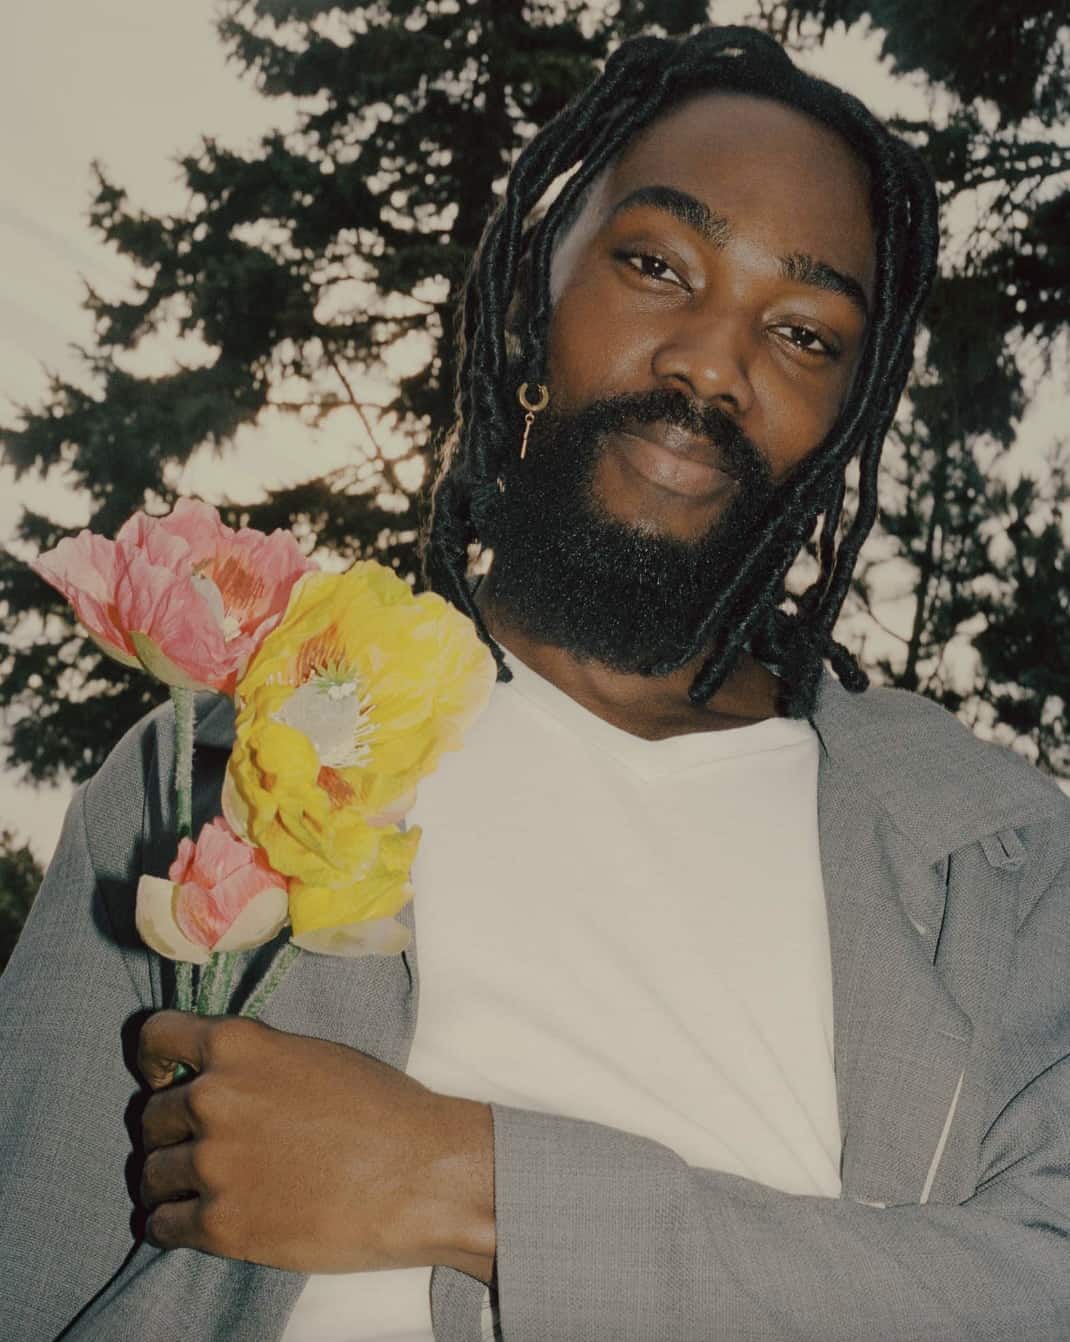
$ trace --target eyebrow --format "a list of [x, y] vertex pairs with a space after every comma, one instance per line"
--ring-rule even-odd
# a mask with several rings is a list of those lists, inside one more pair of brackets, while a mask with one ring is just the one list
[[646, 206], [666, 212], [697, 233], [706, 241], [715, 246], [721, 246], [727, 241], [730, 231], [728, 219], [713, 212], [705, 204], [686, 192], [667, 186], [654, 185], [636, 189], [621, 199], [612, 209], [610, 218], [627, 209]]
[[869, 304], [864, 290], [858, 281], [806, 253], [796, 252], [780, 258], [780, 273], [783, 278], [844, 296], [854, 303], [868, 319]]
[[[730, 235], [731, 227], [727, 218], [711, 210], [704, 203], [688, 193], [669, 186], [654, 185], [639, 188], [623, 197], [611, 210], [610, 218], [627, 209], [646, 206], [664, 211], [697, 233], [708, 243], [716, 247], [724, 246]], [[844, 273], [804, 252], [795, 252], [779, 258], [779, 273], [782, 278], [846, 297], [868, 318], [869, 305], [864, 289], [857, 279]]]

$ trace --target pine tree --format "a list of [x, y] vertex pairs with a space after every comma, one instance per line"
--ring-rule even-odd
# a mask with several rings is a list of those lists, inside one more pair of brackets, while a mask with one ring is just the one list
[[[93, 529], [111, 533], [133, 509], [169, 507], [179, 467], [206, 444], [228, 452], [237, 430], [285, 413], [307, 424], [349, 423], [354, 464], [325, 476], [310, 463], [306, 482], [224, 510], [230, 522], [293, 526], [342, 558], [374, 555], [411, 575], [431, 451], [451, 412], [453, 304], [480, 231], [520, 144], [585, 84], [614, 41], [645, 28], [681, 33], [708, 19], [707, 3], [585, 3], [488, 0], [362, 4], [290, 0], [226, 0], [218, 31], [233, 59], [266, 97], [297, 104], [295, 128], [267, 135], [254, 153], [238, 153], [209, 138], [180, 162], [191, 200], [181, 213], [156, 217], [138, 209], [101, 168], [92, 205], [92, 226], [130, 265], [139, 285], [132, 300], [87, 294], [96, 332], [79, 381], [53, 380], [46, 401], [0, 435], [6, 458], [24, 472], [64, 463], [90, 499]], [[936, 121], [902, 125], [932, 163], [949, 213], [968, 198], [979, 207], [977, 226], [949, 257], [928, 314], [917, 378], [888, 454], [883, 532], [866, 551], [855, 589], [855, 610], [882, 613], [894, 573], [915, 614], [894, 654], [848, 621], [847, 632], [882, 679], [933, 695], [974, 723], [998, 722], [1025, 739], [1048, 767], [1064, 767], [1058, 725], [1070, 687], [1060, 658], [1015, 664], [1007, 649], [1040, 656], [1041, 626], [1065, 618], [1066, 564], [1060, 529], [1066, 478], [1054, 469], [1016, 492], [994, 475], [1042, 370], [1061, 347], [1070, 305], [1070, 150], [1046, 129], [1067, 113], [1067, 4], [912, 6], [899, 0], [760, 0], [761, 19], [794, 47], [815, 43], [836, 23], [876, 26], [897, 70], [924, 73], [939, 93]], [[154, 702], [153, 684], [106, 661], [80, 634], [57, 597], [9, 554], [0, 559], [0, 705], [9, 711], [11, 759], [36, 780], [91, 773], [113, 741]], [[200, 349], [163, 376], [131, 373], [131, 357], [167, 332], [195, 337]], [[405, 350], [410, 361], [386, 404], [364, 401], [365, 378]], [[64, 532], [46, 516], [25, 514], [19, 537], [35, 550], [53, 545]], [[969, 648], [973, 670], [955, 671], [947, 647]]]
[[19, 845], [15, 834], [8, 828], [0, 831], [0, 971], [7, 964], [41, 881], [42, 872], [27, 844]]
[[[706, 19], [706, 3], [627, 1], [615, 17], [601, 4], [488, 0], [364, 4], [310, 0], [227, 0], [218, 29], [228, 52], [266, 98], [297, 100], [296, 128], [266, 135], [255, 153], [241, 154], [210, 138], [180, 161], [191, 203], [180, 214], [146, 214], [98, 167], [91, 227], [136, 270], [137, 296], [117, 301], [92, 290], [86, 297], [95, 332], [79, 382], [53, 378], [45, 402], [0, 435], [6, 459], [21, 473], [64, 464], [91, 501], [91, 528], [109, 535], [137, 508], [163, 511], [173, 503], [176, 471], [204, 444], [225, 452], [239, 429], [276, 412], [299, 416], [312, 429], [330, 417], [347, 417], [354, 444], [354, 465], [296, 486], [222, 510], [228, 521], [314, 533], [325, 550], [344, 558], [373, 556], [415, 575], [415, 543], [433, 440], [450, 419], [454, 370], [453, 307], [478, 239], [511, 163], [527, 137], [587, 84], [612, 43], [652, 22], [666, 32], [683, 32]], [[80, 633], [57, 596], [10, 555], [0, 556], [0, 705], [9, 711], [11, 758], [33, 779], [90, 775], [111, 745], [155, 700], [159, 687], [108, 662]], [[194, 337], [205, 352], [159, 377], [132, 374], [128, 358], [163, 332]], [[365, 403], [361, 381], [404, 347], [412, 363], [386, 404]], [[47, 517], [26, 512], [17, 536], [35, 550], [51, 547], [65, 532]]]
[[[1003, 467], [1033, 393], [1053, 368], [1065, 376], [1070, 305], [1070, 146], [1058, 132], [1070, 110], [1070, 3], [993, 4], [985, 0], [940, 6], [913, 5], [899, 0], [792, 0], [761, 4], [764, 23], [793, 47], [811, 47], [838, 24], [881, 33], [881, 52], [899, 74], [927, 77], [933, 109], [932, 119], [897, 123], [927, 159], [937, 179], [947, 227], [943, 269], [928, 307], [917, 372], [886, 455], [881, 524], [856, 575], [853, 607], [867, 618], [844, 617], [846, 635], [883, 682], [923, 692], [982, 729], [997, 727], [1050, 771], [1070, 777], [1065, 706], [1070, 702], [1070, 659], [1067, 655], [1070, 560], [1062, 517], [1070, 492], [1059, 442], [1052, 443], [1048, 465], [1009, 485]], [[889, 652], [881, 615], [892, 595], [904, 598], [913, 616]]]

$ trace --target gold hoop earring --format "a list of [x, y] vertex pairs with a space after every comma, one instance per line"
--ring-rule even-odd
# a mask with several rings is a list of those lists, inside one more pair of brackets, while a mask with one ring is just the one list
[[538, 400], [533, 403], [528, 400], [528, 382], [523, 382], [518, 389], [517, 396], [520, 405], [526, 411], [524, 432], [521, 446], [520, 455], [521, 461], [525, 458], [530, 431], [535, 419], [536, 415], [546, 408], [549, 402], [549, 395], [547, 387], [542, 384], [538, 384], [539, 395]]

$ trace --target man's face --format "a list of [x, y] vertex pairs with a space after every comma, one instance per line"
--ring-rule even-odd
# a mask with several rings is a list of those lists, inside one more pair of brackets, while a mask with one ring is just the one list
[[[846, 396], [861, 352], [874, 282], [874, 246], [866, 169], [839, 136], [804, 114], [769, 100], [733, 94], [706, 94], [675, 108], [636, 138], [596, 186], [554, 258], [549, 363], [550, 401], [560, 415], [621, 394], [675, 388], [699, 407], [721, 409], [762, 455], [776, 483], [825, 438]], [[704, 536], [723, 510], [733, 487], [707, 444], [654, 424], [634, 424], [605, 443], [593, 478], [594, 495], [612, 516], [650, 531], [688, 540]]]
[[780, 481], [827, 436], [843, 403], [861, 354], [874, 281], [874, 249], [866, 170], [839, 136], [804, 115], [768, 100], [730, 94], [698, 95], [652, 124], [599, 180], [554, 255], [548, 378], [551, 406], [536, 422], [527, 459], [506, 464], [502, 530], [493, 568], [496, 600], [529, 635], [624, 670], [642, 671], [682, 658], [704, 613], [751, 545]]

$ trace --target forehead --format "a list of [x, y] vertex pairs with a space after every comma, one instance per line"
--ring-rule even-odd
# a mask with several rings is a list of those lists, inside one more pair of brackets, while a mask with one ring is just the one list
[[722, 92], [699, 94], [670, 110], [637, 135], [598, 181], [577, 223], [576, 233], [589, 233], [609, 220], [615, 205], [640, 188], [652, 185], [672, 186], [693, 196], [726, 221], [729, 228], [776, 253], [805, 252], [860, 279], [868, 293], [872, 292], [874, 265], [874, 233], [870, 205], [868, 168], [836, 131], [804, 113], [768, 98]]

